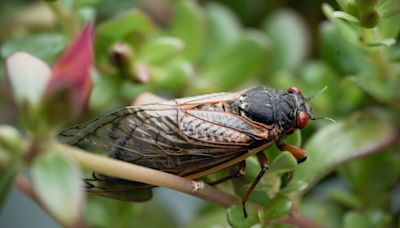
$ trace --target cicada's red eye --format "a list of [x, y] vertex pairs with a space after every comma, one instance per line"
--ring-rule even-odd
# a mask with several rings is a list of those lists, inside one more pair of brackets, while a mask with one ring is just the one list
[[296, 119], [297, 127], [297, 128], [301, 129], [305, 127], [307, 125], [309, 118], [307, 113], [305, 112], [299, 112], [297, 116], [297, 121]]
[[302, 93], [300, 89], [294, 86], [291, 86], [288, 90], [289, 93], [301, 94]]

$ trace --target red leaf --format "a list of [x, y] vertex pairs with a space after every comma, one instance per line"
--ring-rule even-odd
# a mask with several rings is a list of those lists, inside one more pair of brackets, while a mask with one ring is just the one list
[[72, 104], [72, 108], [76, 111], [75, 114], [79, 114], [85, 106], [88, 100], [91, 90], [92, 84], [90, 76], [90, 70], [93, 60], [92, 43], [93, 29], [93, 25], [89, 24], [83, 30], [71, 45], [67, 49], [52, 69], [52, 75], [46, 89], [46, 96], [52, 96], [52, 94], [56, 94], [62, 90], [67, 92], [70, 97], [71, 95]]

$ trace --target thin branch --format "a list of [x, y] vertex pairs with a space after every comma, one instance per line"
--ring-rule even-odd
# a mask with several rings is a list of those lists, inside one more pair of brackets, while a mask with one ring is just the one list
[[237, 202], [238, 199], [214, 188], [208, 185], [203, 182], [195, 181], [171, 174], [148, 168], [125, 162], [86, 152], [80, 149], [60, 144], [60, 151], [70, 156], [79, 164], [84, 168], [107, 175], [127, 180], [140, 182], [156, 186], [165, 187], [191, 195], [205, 200], [226, 208]]

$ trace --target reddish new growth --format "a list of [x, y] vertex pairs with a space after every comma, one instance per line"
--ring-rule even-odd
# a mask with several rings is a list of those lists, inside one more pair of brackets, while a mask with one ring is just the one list
[[76, 39], [66, 50], [57, 63], [53, 66], [51, 78], [47, 85], [46, 92], [46, 96], [59, 92], [60, 90], [64, 90], [68, 91], [68, 95], [71, 95], [74, 109], [79, 113], [83, 110], [90, 95], [92, 84], [90, 76], [90, 70], [93, 59], [92, 46], [93, 26], [89, 23], [83, 30]]

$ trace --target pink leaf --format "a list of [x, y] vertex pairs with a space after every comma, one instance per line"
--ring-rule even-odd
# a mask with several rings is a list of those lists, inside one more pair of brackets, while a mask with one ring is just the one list
[[75, 114], [79, 114], [84, 108], [88, 100], [91, 90], [92, 84], [90, 76], [90, 70], [93, 60], [92, 43], [93, 29], [93, 25], [89, 24], [83, 30], [74, 41], [66, 50], [57, 63], [53, 66], [51, 78], [47, 86], [46, 95], [49, 96], [56, 94], [62, 90], [67, 91], [67, 95], [71, 96], [72, 106]]

